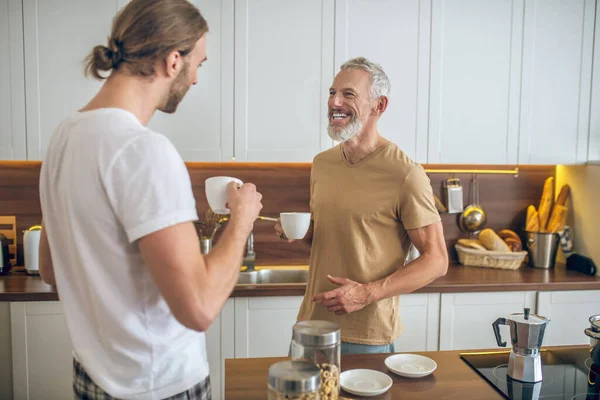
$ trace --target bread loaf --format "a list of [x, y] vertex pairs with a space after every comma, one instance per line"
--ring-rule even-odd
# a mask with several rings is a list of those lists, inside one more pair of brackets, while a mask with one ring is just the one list
[[514, 231], [507, 229], [503, 229], [497, 232], [498, 236], [510, 247], [511, 251], [515, 252], [522, 251], [522, 242], [520, 238]]
[[479, 240], [486, 249], [494, 251], [511, 252], [510, 248], [491, 228], [486, 228], [480, 232], [479, 236]]
[[479, 240], [475, 239], [466, 239], [462, 238], [457, 241], [457, 245], [458, 244], [465, 247], [470, 248], [481, 250], [487, 250], [481, 243]]
[[554, 199], [554, 177], [548, 177], [545, 182], [542, 195], [538, 209], [540, 231], [545, 233], [547, 226]]
[[549, 222], [547, 227], [547, 231], [553, 233], [559, 232], [564, 229], [564, 227], [566, 224], [568, 210], [567, 207], [556, 204], [553, 209], [552, 216]]
[[539, 232], [540, 228], [539, 220], [539, 216], [537, 211], [533, 205], [529, 205], [527, 209], [526, 227], [525, 230], [529, 232]]

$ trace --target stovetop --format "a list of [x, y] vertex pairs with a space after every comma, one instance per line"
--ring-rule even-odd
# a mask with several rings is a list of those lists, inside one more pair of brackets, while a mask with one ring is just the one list
[[592, 363], [589, 349], [566, 349], [548, 350], [542, 349], [541, 353], [543, 381], [536, 383], [525, 383], [513, 380], [507, 374], [510, 351], [472, 353], [466, 352], [461, 354], [462, 359], [491, 385], [507, 399], [522, 399], [559, 400], [563, 399], [574, 400], [600, 400], [600, 365]]

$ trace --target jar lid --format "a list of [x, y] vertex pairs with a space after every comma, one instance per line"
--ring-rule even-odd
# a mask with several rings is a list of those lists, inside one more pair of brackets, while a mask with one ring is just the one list
[[317, 391], [320, 387], [320, 369], [313, 363], [305, 361], [291, 361], [287, 360], [272, 364], [269, 368], [269, 373], [268, 382], [269, 386], [281, 393], [290, 394], [296, 394]]
[[338, 325], [332, 322], [316, 320], [297, 322], [293, 327], [293, 340], [303, 345], [314, 346], [325, 346], [334, 345], [340, 343], [340, 329]]

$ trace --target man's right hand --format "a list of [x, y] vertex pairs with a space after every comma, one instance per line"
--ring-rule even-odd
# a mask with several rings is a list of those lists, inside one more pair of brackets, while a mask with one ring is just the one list
[[292, 239], [288, 239], [284, 232], [282, 227], [280, 218], [277, 218], [277, 221], [274, 227], [277, 235], [280, 239], [285, 240], [289, 243], [291, 243], [295, 241]]
[[234, 182], [230, 182], [227, 188], [227, 195], [228, 200], [227, 205], [231, 212], [230, 224], [232, 222], [241, 226], [249, 232], [251, 231], [255, 221], [258, 217], [262, 206], [261, 200], [262, 198], [262, 194], [256, 191], [256, 186], [251, 183], [245, 183], [240, 187]]

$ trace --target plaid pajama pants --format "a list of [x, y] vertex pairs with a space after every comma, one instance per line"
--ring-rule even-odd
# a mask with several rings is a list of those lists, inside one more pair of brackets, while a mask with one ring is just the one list
[[[83, 367], [77, 360], [73, 359], [73, 385], [74, 399], [81, 400], [115, 400], [94, 383], [85, 371]], [[164, 400], [211, 400], [211, 392], [210, 377], [208, 376], [205, 380], [186, 391], [173, 396]]]

